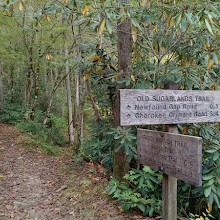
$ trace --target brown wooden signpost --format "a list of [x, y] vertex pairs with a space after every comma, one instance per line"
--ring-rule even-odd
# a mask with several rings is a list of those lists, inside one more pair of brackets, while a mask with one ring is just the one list
[[163, 172], [163, 220], [177, 220], [177, 178], [188, 182], [197, 186], [202, 186], [202, 176], [201, 172], [202, 166], [202, 138], [176, 134], [178, 131], [176, 124], [181, 123], [216, 122], [220, 122], [220, 91], [185, 91], [177, 90], [177, 85], [173, 83], [169, 83], [165, 88], [171, 90], [138, 90], [126, 89], [120, 90], [120, 126], [157, 124], [165, 124], [165, 132], [160, 132], [141, 129], [138, 129], [138, 135], [137, 139], [138, 145], [138, 159], [141, 164], [148, 165], [153, 169]]
[[161, 171], [165, 174], [170, 175], [182, 180], [190, 183], [197, 186], [202, 186], [202, 138], [198, 137], [189, 136], [164, 132], [161, 132], [143, 129], [138, 129], [137, 139], [138, 153], [138, 160], [140, 164], [146, 165], [150, 167], [154, 170]]
[[220, 115], [220, 91], [200, 91], [166, 90], [139, 90], [125, 89], [120, 91], [121, 114], [120, 117], [122, 126], [134, 125], [161, 124], [171, 124], [186, 123], [209, 122], [215, 122], [219, 121]]

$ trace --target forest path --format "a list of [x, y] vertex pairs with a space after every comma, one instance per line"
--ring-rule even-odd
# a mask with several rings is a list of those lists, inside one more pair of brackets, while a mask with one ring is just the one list
[[72, 163], [71, 155], [60, 158], [44, 155], [38, 151], [33, 152], [21, 146], [18, 141], [22, 136], [16, 128], [10, 125], [0, 123], [0, 220], [8, 220], [12, 219], [19, 220], [24, 220], [28, 219], [37, 220], [51, 220], [100, 219], [111, 219], [115, 220], [122, 219], [143, 219], [138, 217], [124, 216], [113, 203], [108, 201], [106, 194], [104, 191], [108, 184], [105, 174], [97, 164], [91, 163]]
[[39, 153], [32, 153], [16, 144], [16, 141], [20, 135], [18, 131], [12, 126], [4, 124], [0, 124], [0, 220], [19, 219], [49, 220], [51, 219], [56, 220], [67, 219], [71, 219], [70, 214], [62, 210], [63, 205], [60, 198], [62, 190], [58, 190], [63, 186], [65, 179], [64, 173], [60, 172], [63, 164], [60, 158], [49, 157]]

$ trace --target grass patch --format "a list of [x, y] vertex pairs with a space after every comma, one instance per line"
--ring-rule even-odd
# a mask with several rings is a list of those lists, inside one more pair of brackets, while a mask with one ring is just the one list
[[34, 153], [35, 152], [40, 152], [46, 155], [51, 156], [60, 156], [60, 148], [57, 146], [53, 146], [42, 142], [38, 139], [27, 135], [20, 137], [19, 140], [16, 142], [26, 148], [29, 151]]

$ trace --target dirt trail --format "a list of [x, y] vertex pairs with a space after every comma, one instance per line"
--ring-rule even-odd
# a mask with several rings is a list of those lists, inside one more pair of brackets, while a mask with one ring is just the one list
[[62, 187], [65, 180], [65, 175], [60, 171], [64, 163], [58, 158], [46, 156], [40, 153], [32, 153], [21, 147], [15, 144], [16, 140], [19, 136], [19, 132], [12, 126], [3, 124], [0, 124], [0, 220], [16, 219], [17, 220], [31, 219], [38, 220], [70, 220], [74, 218], [69, 214], [72, 210], [65, 210], [61, 200], [62, 192]]
[[78, 163], [72, 161], [71, 154], [67, 149], [63, 149], [68, 155], [59, 158], [55, 157], [47, 156], [36, 150], [31, 151], [23, 147], [24, 142], [16, 141], [22, 139], [20, 133], [15, 127], [5, 124], [0, 123], [0, 220], [92, 220], [133, 220], [150, 219], [128, 214], [124, 214], [117, 202], [109, 201], [105, 190], [108, 186], [108, 177], [105, 173], [102, 166], [92, 162], [88, 163], [84, 162]]

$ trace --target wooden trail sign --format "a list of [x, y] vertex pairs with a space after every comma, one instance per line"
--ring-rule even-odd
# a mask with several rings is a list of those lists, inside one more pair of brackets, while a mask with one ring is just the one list
[[120, 90], [120, 118], [122, 126], [134, 125], [159, 124], [171, 124], [186, 123], [209, 122], [216, 122], [220, 121], [220, 91], [204, 91], [186, 90], [188, 91], [180, 90], [143, 90], [139, 89], [135, 90], [129, 89]]
[[177, 220], [177, 178], [198, 186], [202, 186], [202, 138], [182, 135], [177, 134], [178, 129], [176, 124], [181, 123], [214, 122], [220, 121], [220, 91], [188, 91], [176, 90], [178, 85], [171, 82], [165, 85], [165, 89], [171, 90], [140, 90], [124, 89], [120, 90], [120, 122], [121, 126], [155, 124], [166, 124], [165, 129], [166, 132], [161, 132], [139, 129], [137, 138], [138, 146], [138, 159], [141, 164], [148, 165], [153, 169], [163, 172], [163, 184], [162, 182], [163, 192], [162, 198], [163, 204], [163, 220]]
[[155, 170], [160, 171], [166, 174], [177, 178], [197, 186], [201, 186], [202, 184], [202, 138], [198, 137], [188, 136], [178, 134], [174, 134], [165, 132], [161, 132], [143, 129], [138, 129], [137, 140], [137, 146], [138, 157], [139, 163], [146, 165], [150, 167]]

